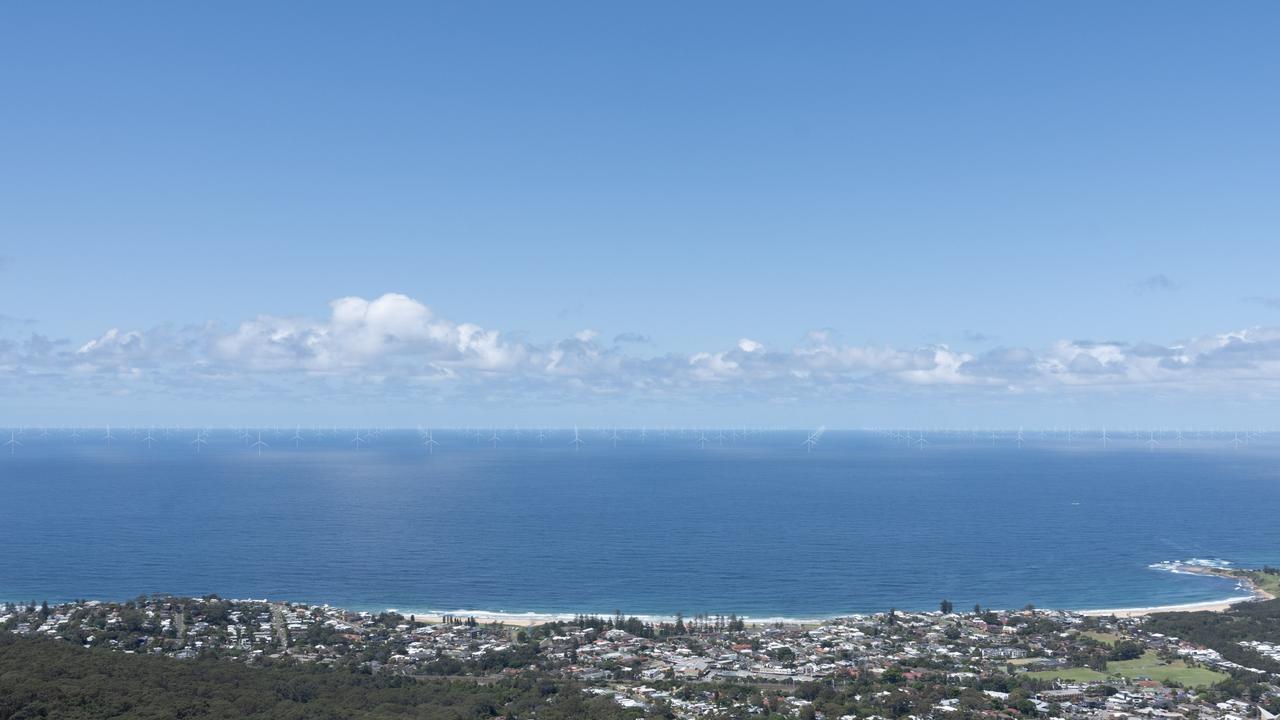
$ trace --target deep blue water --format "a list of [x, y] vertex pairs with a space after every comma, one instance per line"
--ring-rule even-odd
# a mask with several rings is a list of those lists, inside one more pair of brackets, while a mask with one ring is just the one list
[[1228, 435], [1189, 437], [1179, 449], [1170, 435], [1151, 453], [1131, 434], [1104, 450], [1095, 438], [1030, 434], [1020, 450], [1006, 434], [993, 447], [986, 436], [930, 434], [923, 451], [875, 433], [827, 433], [811, 454], [802, 449], [803, 431], [759, 434], [698, 447], [695, 434], [622, 433], [616, 449], [601, 431], [584, 432], [581, 452], [569, 446], [572, 431], [557, 430], [540, 443], [535, 432], [504, 431], [496, 448], [458, 431], [436, 431], [440, 446], [429, 456], [415, 431], [383, 431], [357, 453], [348, 430], [322, 436], [303, 430], [301, 448], [292, 446], [293, 430], [264, 432], [261, 457], [230, 430], [213, 431], [202, 453], [193, 453], [193, 431], [174, 432], [147, 449], [140, 433], [117, 430], [111, 448], [91, 429], [77, 439], [28, 429], [14, 453], [0, 456], [0, 599], [127, 598], [154, 592], [286, 599], [367, 608], [664, 614], [701, 612], [800, 617], [896, 608], [932, 609], [945, 597], [958, 606], [1098, 608], [1184, 603], [1240, 594], [1229, 581], [1153, 570], [1152, 562], [1216, 557], [1243, 565], [1280, 564], [1280, 441], [1265, 435], [1234, 451]]

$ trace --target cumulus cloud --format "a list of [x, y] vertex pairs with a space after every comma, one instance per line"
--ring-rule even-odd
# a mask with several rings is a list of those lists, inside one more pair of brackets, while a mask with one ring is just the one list
[[344, 297], [331, 302], [326, 316], [314, 317], [257, 316], [230, 327], [208, 325], [144, 330], [118, 327], [74, 343], [34, 333], [24, 339], [0, 340], [0, 380], [17, 389], [85, 387], [115, 393], [123, 384], [152, 383], [166, 393], [302, 396], [310, 392], [382, 393], [402, 398], [425, 396], [477, 402], [543, 401], [620, 397], [692, 402], [728, 398], [789, 402], [877, 393], [1066, 393], [1161, 389], [1280, 396], [1280, 328], [1252, 328], [1170, 342], [1062, 340], [1040, 348], [1005, 345], [975, 353], [941, 344], [910, 348], [846, 343], [829, 329], [808, 332], [794, 347], [772, 347], [746, 336], [726, 348], [699, 348], [680, 353], [643, 353], [646, 337], [626, 332], [605, 343], [596, 330], [583, 330], [563, 339], [537, 342], [478, 325], [440, 317], [422, 302], [399, 293], [374, 298]]
[[503, 342], [497, 333], [469, 323], [455, 323], [434, 317], [429, 307], [402, 294], [387, 294], [371, 301], [352, 296], [332, 301], [330, 318], [319, 322], [307, 319], [261, 316], [217, 337], [213, 344], [218, 362], [263, 370], [299, 370], [317, 373], [335, 373], [375, 368], [381, 371], [410, 372], [429, 369], [432, 375], [447, 369], [466, 368], [500, 369], [519, 360], [520, 347]]

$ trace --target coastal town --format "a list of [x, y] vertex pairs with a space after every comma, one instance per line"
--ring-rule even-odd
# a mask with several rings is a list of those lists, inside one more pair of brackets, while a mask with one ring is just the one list
[[[708, 718], [757, 717], [819, 718], [1030, 717], [1088, 719], [1151, 718], [1161, 720], [1272, 720], [1280, 711], [1280, 637], [1250, 638], [1212, 647], [1164, 632], [1163, 615], [1123, 617], [1026, 608], [1014, 611], [954, 608], [945, 600], [932, 612], [890, 611], [801, 624], [756, 623], [734, 616], [679, 617], [656, 623], [626, 616], [578, 616], [530, 626], [486, 623], [469, 616], [416, 617], [390, 612], [355, 612], [322, 605], [209, 598], [145, 597], [122, 603], [5, 604], [0, 612], [0, 629], [100, 651], [261, 665], [299, 663], [359, 673], [491, 681], [528, 674], [572, 682], [637, 717]], [[1243, 603], [1251, 613], [1265, 611], [1272, 626], [1280, 616], [1279, 601]]]

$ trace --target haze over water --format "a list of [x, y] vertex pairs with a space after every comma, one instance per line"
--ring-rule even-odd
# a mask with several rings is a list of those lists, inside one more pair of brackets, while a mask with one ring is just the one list
[[891, 608], [932, 609], [945, 597], [958, 606], [1106, 608], [1186, 603], [1240, 595], [1230, 581], [1158, 571], [1153, 562], [1211, 557], [1243, 565], [1280, 564], [1280, 528], [1273, 511], [1280, 499], [1280, 445], [1265, 433], [1233, 451], [1230, 434], [1187, 436], [1182, 449], [1168, 433], [1152, 453], [1130, 432], [1104, 450], [1096, 436], [1028, 432], [1021, 450], [1006, 432], [993, 445], [987, 434], [929, 432], [924, 450], [876, 432], [827, 432], [813, 452], [804, 452], [802, 431], [757, 433], [741, 439], [712, 432], [701, 450], [695, 433], [621, 432], [616, 449], [605, 431], [583, 431], [583, 449], [571, 448], [572, 431], [500, 431], [494, 448], [490, 432], [435, 431], [439, 446], [429, 455], [416, 431], [382, 431], [357, 452], [350, 431], [303, 433], [297, 448], [290, 431], [264, 431], [261, 457], [231, 430], [213, 431], [199, 454], [190, 443], [195, 431], [173, 432], [146, 449], [141, 434], [118, 431], [110, 449], [89, 429], [75, 443], [62, 432], [27, 431], [13, 455], [0, 456], [0, 599], [130, 598], [143, 593], [206, 594], [318, 602], [365, 609], [657, 614], [736, 613], [757, 617], [811, 617]]

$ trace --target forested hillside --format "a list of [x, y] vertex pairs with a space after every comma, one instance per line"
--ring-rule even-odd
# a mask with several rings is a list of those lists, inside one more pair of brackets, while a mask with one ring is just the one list
[[421, 718], [456, 720], [501, 716], [546, 719], [635, 717], [635, 711], [624, 710], [610, 699], [588, 697], [564, 682], [520, 677], [482, 685], [472, 681], [416, 680], [390, 675], [369, 675], [296, 666], [254, 667], [218, 660], [184, 661], [79, 648], [63, 642], [0, 633], [0, 720], [25, 720], [30, 718], [155, 720], [223, 718], [335, 720], [352, 718], [362, 720]]

